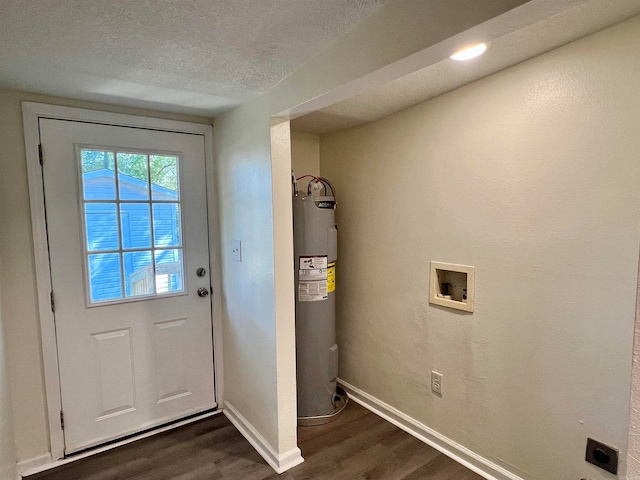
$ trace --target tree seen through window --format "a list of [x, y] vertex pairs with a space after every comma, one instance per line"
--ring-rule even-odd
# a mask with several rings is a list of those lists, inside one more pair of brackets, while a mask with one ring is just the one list
[[[157, 155], [149, 155], [150, 176], [151, 184], [157, 185], [171, 190], [178, 191], [178, 186], [177, 158], [175, 156]], [[115, 170], [115, 161], [112, 152], [93, 150], [83, 150], [82, 155], [82, 172], [87, 173], [99, 170]], [[129, 160], [119, 165], [119, 173], [147, 182], [146, 155], [133, 153], [119, 153], [117, 158]], [[139, 158], [141, 161], [134, 161]]]

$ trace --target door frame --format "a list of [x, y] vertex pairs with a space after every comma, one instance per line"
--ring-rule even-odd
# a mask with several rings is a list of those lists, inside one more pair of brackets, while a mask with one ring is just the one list
[[62, 406], [55, 321], [51, 306], [52, 287], [46, 226], [43, 179], [40, 161], [40, 143], [39, 118], [66, 120], [160, 131], [200, 135], [204, 136], [209, 245], [209, 265], [212, 288], [212, 311], [214, 382], [215, 401], [219, 409], [223, 404], [223, 397], [221, 280], [220, 276], [221, 266], [217, 201], [215, 193], [215, 172], [213, 154], [213, 126], [209, 125], [116, 113], [75, 108], [30, 102], [22, 102], [23, 121], [32, 227], [37, 297], [37, 308], [40, 325], [51, 460], [55, 461], [64, 458], [64, 436], [60, 416]]

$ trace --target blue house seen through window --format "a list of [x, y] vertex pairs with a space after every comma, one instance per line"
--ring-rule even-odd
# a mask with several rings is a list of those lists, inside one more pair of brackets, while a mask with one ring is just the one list
[[91, 301], [95, 302], [155, 293], [182, 291], [182, 249], [169, 247], [181, 247], [180, 215], [177, 191], [157, 185], [151, 184], [152, 202], [149, 202], [148, 183], [122, 173], [118, 174], [119, 206], [115, 199], [115, 171], [105, 168], [83, 173], [85, 221], [90, 277]]

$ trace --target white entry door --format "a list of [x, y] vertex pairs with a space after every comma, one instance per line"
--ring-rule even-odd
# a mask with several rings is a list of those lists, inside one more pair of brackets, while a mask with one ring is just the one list
[[207, 211], [204, 157], [204, 136], [49, 119], [39, 119], [43, 159], [43, 174], [64, 426], [65, 454], [73, 453], [215, 407]]

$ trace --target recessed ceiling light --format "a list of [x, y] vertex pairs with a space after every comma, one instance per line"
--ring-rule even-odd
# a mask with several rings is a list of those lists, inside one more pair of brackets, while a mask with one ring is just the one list
[[479, 43], [465, 48], [458, 51], [449, 57], [454, 60], [461, 61], [468, 60], [476, 57], [484, 53], [487, 48], [487, 44], [483, 43]]

